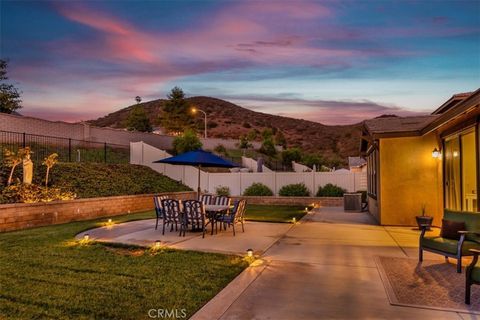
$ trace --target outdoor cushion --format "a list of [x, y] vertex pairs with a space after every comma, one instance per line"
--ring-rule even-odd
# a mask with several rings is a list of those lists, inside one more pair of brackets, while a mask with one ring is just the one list
[[[421, 242], [422, 246], [436, 250], [445, 252], [453, 254], [457, 254], [457, 250], [458, 240], [447, 239], [439, 236], [434, 236], [432, 237], [425, 237], [421, 238]], [[480, 249], [480, 244], [475, 242], [466, 240], [463, 244], [462, 249], [462, 255], [471, 255], [468, 249]]]
[[444, 238], [456, 240], [460, 240], [460, 235], [459, 231], [465, 231], [465, 224], [463, 221], [461, 222], [443, 219], [442, 220], [442, 224], [440, 236]]
[[[454, 211], [445, 209], [444, 214], [444, 219], [454, 221], [464, 222], [465, 224], [466, 231], [480, 232], [480, 213], [476, 212], [470, 212]], [[466, 234], [466, 240], [474, 241], [480, 244], [480, 236], [473, 234]]]

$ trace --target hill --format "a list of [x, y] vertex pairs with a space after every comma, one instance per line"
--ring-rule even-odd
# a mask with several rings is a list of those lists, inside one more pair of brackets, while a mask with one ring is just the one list
[[[276, 128], [284, 133], [289, 147], [297, 146], [308, 152], [320, 152], [325, 159], [331, 159], [340, 158], [344, 164], [348, 156], [357, 156], [360, 136], [360, 124], [336, 126], [330, 126], [315, 122], [257, 112], [244, 108], [224, 100], [208, 97], [199, 96], [186, 99], [191, 103], [208, 113], [209, 137], [238, 139], [240, 135], [245, 134], [254, 129], [261, 131], [267, 128]], [[89, 121], [92, 125], [106, 127], [123, 128], [130, 111], [134, 105], [128, 107], [109, 114], [96, 120]], [[162, 106], [166, 100], [160, 99], [141, 103], [153, 124], [158, 125], [162, 116]], [[201, 122], [199, 127], [203, 128]]]

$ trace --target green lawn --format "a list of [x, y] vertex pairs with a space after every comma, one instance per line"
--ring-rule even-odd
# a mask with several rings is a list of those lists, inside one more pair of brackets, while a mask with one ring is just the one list
[[246, 220], [254, 221], [273, 222], [292, 222], [292, 219], [295, 217], [297, 221], [301, 218], [306, 214], [305, 207], [299, 206], [273, 205], [256, 205], [248, 204], [246, 211]]
[[[137, 247], [119, 247], [97, 244], [81, 245], [74, 241], [75, 234], [101, 224], [103, 220], [79, 222], [0, 234], [0, 318], [30, 319], [49, 318], [76, 319], [148, 319], [148, 310], [153, 309], [178, 309], [179, 314], [183, 308], [189, 317], [214, 296], [248, 265], [241, 257], [189, 251], [166, 250], [157, 252]], [[153, 217], [152, 212], [115, 217], [116, 222]]]

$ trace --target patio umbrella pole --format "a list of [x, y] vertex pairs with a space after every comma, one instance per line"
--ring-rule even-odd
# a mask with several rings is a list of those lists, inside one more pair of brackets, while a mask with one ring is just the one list
[[200, 184], [201, 172], [200, 174], [201, 166], [199, 163], [198, 168], [198, 181], [197, 196], [197, 200], [200, 200], [200, 193], [201, 191]]

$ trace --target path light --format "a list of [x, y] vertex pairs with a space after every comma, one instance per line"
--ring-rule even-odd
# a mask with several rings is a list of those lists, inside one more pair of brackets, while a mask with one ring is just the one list
[[440, 152], [437, 148], [433, 148], [435, 149], [432, 151], [432, 157], [436, 159], [440, 157]]
[[253, 257], [253, 249], [248, 249], [247, 251], [247, 255], [249, 258]]
[[295, 224], [296, 223], [296, 219], [294, 216], [292, 219], [292, 223]]
[[89, 234], [87, 233], [88, 234], [84, 234], [83, 239], [85, 241], [89, 241]]
[[108, 223], [111, 224], [112, 224], [112, 219], [108, 219]]
[[155, 243], [154, 247], [156, 248], [154, 249], [160, 249], [161, 245], [161, 241], [160, 240], [156, 240]]
[[309, 213], [308, 212], [308, 207], [305, 207], [305, 212]]

